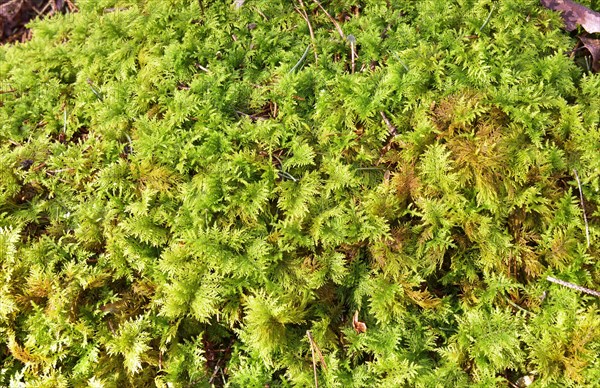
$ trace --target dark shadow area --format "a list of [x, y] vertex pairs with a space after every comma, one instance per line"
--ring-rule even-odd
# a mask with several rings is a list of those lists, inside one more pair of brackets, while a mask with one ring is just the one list
[[30, 30], [26, 26], [29, 22], [37, 17], [45, 17], [50, 16], [58, 12], [72, 12], [77, 10], [71, 0], [0, 0], [0, 44], [19, 42], [25, 42], [31, 38]]

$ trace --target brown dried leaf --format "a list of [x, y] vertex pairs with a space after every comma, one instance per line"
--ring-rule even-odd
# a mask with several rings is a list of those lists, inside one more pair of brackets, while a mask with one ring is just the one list
[[11, 19], [20, 11], [24, 0], [11, 0], [7, 2], [4, 2], [6, 3], [0, 5], [0, 17], [4, 18]]
[[579, 38], [583, 44], [590, 53], [592, 57], [592, 70], [596, 72], [600, 72], [600, 39], [595, 39], [588, 37], [584, 36], [580, 36]]
[[358, 333], [364, 333], [367, 331], [367, 327], [365, 323], [358, 320], [358, 315], [359, 313], [357, 309], [353, 317], [353, 327], [356, 331]]
[[576, 29], [577, 25], [581, 25], [588, 33], [593, 33], [600, 32], [600, 13], [592, 10], [582, 5], [569, 0], [541, 0], [541, 4], [547, 8], [561, 12], [567, 30], [572, 31]]

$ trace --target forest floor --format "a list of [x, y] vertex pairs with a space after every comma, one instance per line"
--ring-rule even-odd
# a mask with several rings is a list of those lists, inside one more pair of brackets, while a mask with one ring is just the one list
[[26, 27], [29, 22], [37, 17], [41, 17], [50, 16], [58, 12], [72, 12], [78, 10], [70, 0], [0, 0], [0, 44], [16, 42], [24, 42], [31, 38], [30, 30]]

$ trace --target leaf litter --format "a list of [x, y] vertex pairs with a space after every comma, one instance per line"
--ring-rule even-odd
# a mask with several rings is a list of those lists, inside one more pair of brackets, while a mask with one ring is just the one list
[[566, 31], [575, 31], [579, 25], [588, 33], [577, 36], [583, 45], [589, 52], [592, 58], [592, 62], [591, 66], [592, 70], [596, 72], [600, 71], [600, 39], [593, 37], [590, 34], [600, 33], [600, 12], [595, 11], [571, 0], [540, 0], [543, 6], [552, 10], [560, 12], [564, 22]]

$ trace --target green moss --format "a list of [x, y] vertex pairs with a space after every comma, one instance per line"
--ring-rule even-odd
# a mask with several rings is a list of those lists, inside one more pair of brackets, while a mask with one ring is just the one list
[[[547, 282], [548, 275], [600, 290], [600, 269], [596, 263], [600, 194], [599, 121], [600, 77], [577, 66], [569, 56], [576, 41], [560, 29], [562, 19], [533, 0], [378, 1], [322, 3], [346, 34], [356, 37], [354, 72], [350, 45], [315, 2], [247, 1], [238, 8], [228, 2], [140, 1], [78, 1], [79, 12], [34, 22], [31, 42], [0, 48], [0, 336], [0, 385], [63, 386], [221, 386], [314, 386], [313, 362], [322, 386], [501, 386], [533, 374], [540, 385], [589, 385], [598, 382], [599, 318], [592, 298]], [[591, 238], [589, 248], [574, 170], [579, 173]], [[357, 334], [351, 321], [357, 310], [368, 331]], [[315, 40], [302, 13], [306, 9]]]

